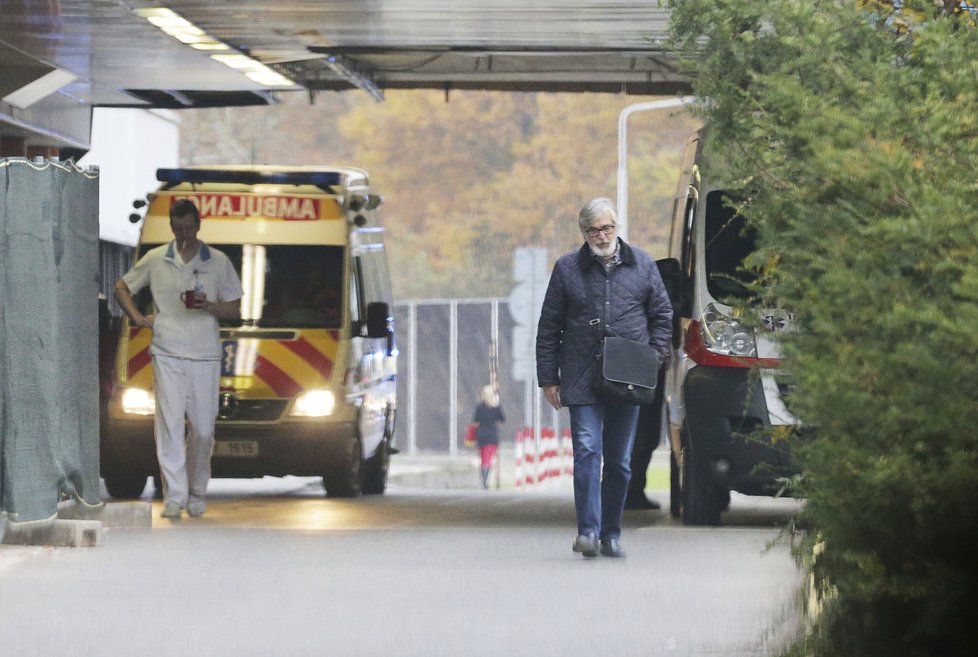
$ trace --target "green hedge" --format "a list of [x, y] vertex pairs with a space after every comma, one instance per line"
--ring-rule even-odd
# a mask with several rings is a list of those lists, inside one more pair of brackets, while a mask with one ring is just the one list
[[800, 655], [978, 655], [978, 471], [978, 36], [970, 12], [950, 11], [946, 2], [904, 2], [898, 11], [885, 2], [758, 0], [673, 0], [673, 33], [695, 78], [698, 111], [711, 127], [706, 152], [748, 196], [743, 213], [760, 228], [763, 248], [751, 265], [762, 272], [765, 300], [793, 309], [799, 330], [783, 338], [787, 368], [798, 383], [790, 408], [813, 432], [792, 447], [804, 473], [796, 484], [807, 501], [804, 520], [811, 528], [808, 545], [819, 543], [821, 551], [812, 568], [820, 590], [832, 592], [809, 640], [797, 648]]

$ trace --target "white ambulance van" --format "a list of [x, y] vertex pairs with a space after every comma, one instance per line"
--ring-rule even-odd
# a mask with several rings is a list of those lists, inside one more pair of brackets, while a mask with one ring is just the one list
[[[321, 476], [328, 495], [342, 497], [385, 492], [396, 414], [396, 346], [393, 329], [391, 287], [383, 236], [375, 213], [381, 198], [370, 189], [367, 173], [354, 168], [230, 167], [159, 169], [160, 189], [151, 194], [134, 259], [173, 239], [169, 226], [169, 206], [178, 199], [190, 199], [201, 211], [200, 239], [228, 254], [244, 285], [240, 320], [221, 322], [220, 336], [222, 351], [219, 409], [212, 463], [213, 477]], [[109, 494], [119, 498], [139, 497], [149, 476], [159, 477], [153, 433], [155, 411], [149, 329], [133, 327], [124, 318], [117, 347], [112, 389], [101, 430], [101, 471]], [[148, 288], [135, 297], [142, 313], [153, 313]]]
[[763, 330], [756, 332], [737, 316], [743, 301], [749, 301], [751, 273], [743, 268], [745, 258], [755, 250], [756, 234], [727, 202], [724, 187], [712, 179], [702, 151], [702, 132], [695, 133], [688, 139], [674, 206], [668, 258], [658, 262], [675, 310], [672, 357], [666, 370], [663, 408], [671, 451], [671, 513], [690, 525], [719, 525], [722, 511], [728, 508], [731, 490], [750, 495], [771, 495], [781, 490], [784, 477], [794, 472], [785, 439], [796, 423], [784, 404], [784, 397], [790, 386], [780, 370], [780, 360], [771, 332], [790, 329], [792, 318], [789, 312], [759, 309]]

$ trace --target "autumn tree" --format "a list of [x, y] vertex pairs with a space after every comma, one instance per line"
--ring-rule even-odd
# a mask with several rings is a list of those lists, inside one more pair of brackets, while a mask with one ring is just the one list
[[[494, 296], [507, 294], [511, 286], [512, 251], [517, 246], [547, 246], [553, 258], [581, 243], [575, 217], [582, 204], [597, 194], [615, 198], [618, 112], [637, 99], [605, 95], [454, 93], [446, 104], [443, 94], [424, 92], [389, 93], [387, 102], [352, 113], [342, 121], [344, 132], [352, 141], [372, 144], [372, 152], [361, 152], [360, 160], [377, 173], [396, 219], [386, 222], [395, 245], [404, 245], [404, 270], [418, 277], [416, 287], [406, 280], [404, 290], [409, 297], [430, 294], [434, 280], [444, 296]], [[650, 250], [663, 249], [683, 141], [695, 127], [695, 120], [683, 113], [660, 111], [655, 115], [636, 115], [630, 141], [633, 219], [630, 223], [632, 240]]]

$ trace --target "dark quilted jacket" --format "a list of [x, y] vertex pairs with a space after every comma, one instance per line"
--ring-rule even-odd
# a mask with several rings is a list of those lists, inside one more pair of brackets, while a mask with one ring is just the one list
[[[590, 404], [598, 401], [590, 389], [595, 361], [602, 333], [650, 343], [656, 348], [663, 359], [667, 356], [671, 335], [672, 309], [657, 267], [648, 254], [621, 241], [620, 255], [621, 264], [608, 273], [594, 257], [586, 242], [579, 251], [566, 254], [559, 259], [555, 265], [543, 303], [536, 342], [537, 375], [539, 386], [559, 384], [562, 405]], [[586, 309], [585, 283], [589, 286], [592, 308]], [[588, 324], [594, 318], [600, 318], [600, 323], [594, 326]]]

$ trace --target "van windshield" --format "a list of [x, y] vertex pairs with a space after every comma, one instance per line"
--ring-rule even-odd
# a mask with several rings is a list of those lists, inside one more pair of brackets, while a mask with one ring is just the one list
[[[341, 327], [342, 313], [344, 246], [296, 245], [249, 245], [209, 243], [229, 257], [240, 277], [245, 294], [241, 309], [241, 324], [265, 328], [317, 328], [336, 329]], [[144, 313], [149, 310], [150, 298], [148, 290], [142, 290], [135, 300]], [[140, 256], [158, 245], [149, 243], [140, 249]], [[221, 320], [222, 327], [238, 323]]]
[[748, 286], [757, 278], [757, 274], [744, 268], [744, 260], [756, 250], [757, 232], [729, 204], [733, 199], [723, 191], [718, 190], [708, 193], [706, 201], [705, 234], [705, 253], [707, 286], [710, 295], [719, 300], [726, 298], [749, 299], [752, 295]]

